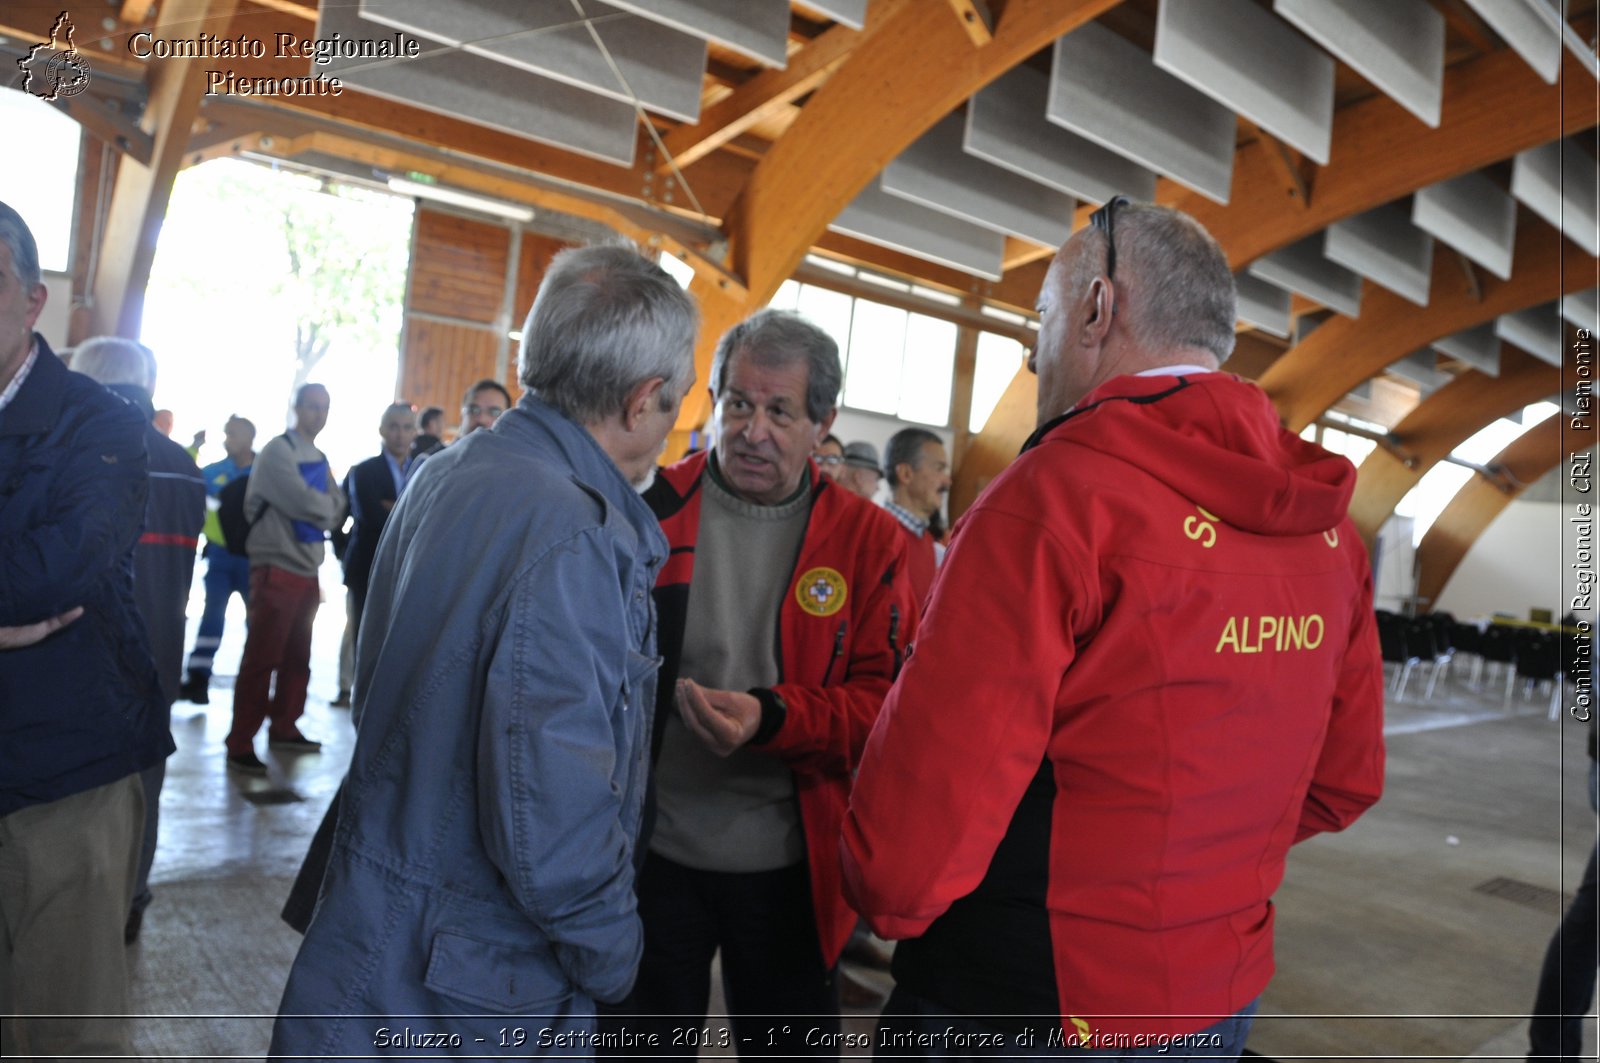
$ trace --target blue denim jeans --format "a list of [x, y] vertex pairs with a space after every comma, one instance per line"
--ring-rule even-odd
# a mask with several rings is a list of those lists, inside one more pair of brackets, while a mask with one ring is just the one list
[[1243, 1049], [1259, 1002], [1253, 1001], [1236, 1014], [1195, 1033], [1168, 1038], [1165, 1043], [1106, 1047], [1067, 1046], [1050, 1034], [1055, 1020], [1048, 1020], [1031, 1036], [1001, 1030], [947, 1010], [897, 985], [887, 1002], [878, 1028], [874, 1058], [972, 1059], [1039, 1058], [1098, 1060], [1106, 1061], [1143, 1059], [1228, 1061], [1237, 1059]]

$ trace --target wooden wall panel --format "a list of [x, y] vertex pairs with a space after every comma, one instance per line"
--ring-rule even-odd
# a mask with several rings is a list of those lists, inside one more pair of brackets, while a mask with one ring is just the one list
[[508, 227], [423, 209], [418, 211], [408, 310], [491, 324], [501, 315], [511, 235]]
[[428, 321], [412, 317], [407, 322], [400, 386], [401, 399], [421, 408], [436, 404], [444, 409], [446, 426], [453, 432], [459, 423], [461, 397], [468, 386], [480, 378], [494, 376], [498, 344], [497, 334], [493, 329]]
[[552, 258], [560, 251], [573, 245], [563, 241], [525, 231], [522, 236], [518, 267], [518, 275], [512, 310], [513, 329], [521, 329], [531, 308], [534, 297]]

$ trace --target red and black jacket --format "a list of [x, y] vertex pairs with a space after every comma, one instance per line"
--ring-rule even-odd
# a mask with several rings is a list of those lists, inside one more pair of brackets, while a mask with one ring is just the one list
[[1030, 448], [987, 488], [959, 523], [926, 607], [915, 653], [894, 687], [865, 749], [843, 834], [847, 894], [880, 935], [903, 939], [895, 954], [896, 983], [967, 1016], [1057, 1016], [1066, 1035], [1191, 1033], [1241, 1009], [1261, 993], [1273, 970], [1273, 897], [1293, 842], [1348, 825], [1380, 796], [1383, 777], [1383, 679], [1373, 614], [1370, 563], [1346, 511], [1356, 475], [1350, 463], [1286, 432], [1260, 389], [1219, 372], [1185, 377], [1116, 377], [1066, 417], [1042, 427]]
[[[822, 477], [814, 464], [808, 465], [811, 504], [802, 543], [782, 601], [763, 608], [777, 608], [779, 682], [769, 690], [754, 692], [763, 705], [763, 722], [752, 744], [782, 761], [793, 771], [806, 843], [819, 940], [828, 966], [834, 965], [857, 918], [843, 898], [837, 845], [854, 772], [863, 746], [915, 632], [919, 611], [906, 576], [907, 544], [892, 516]], [[659, 678], [652, 753], [658, 756], [679, 673], [702, 502], [701, 485], [708, 457], [702, 452], [661, 471], [645, 496], [668, 537], [671, 552], [657, 582], [658, 648], [664, 659]]]

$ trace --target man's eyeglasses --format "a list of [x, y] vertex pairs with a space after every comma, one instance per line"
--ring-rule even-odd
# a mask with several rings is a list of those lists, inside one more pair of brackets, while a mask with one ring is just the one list
[[504, 407], [498, 406], [480, 406], [476, 404], [471, 404], [466, 407], [467, 414], [471, 416], [476, 416], [485, 413], [496, 419], [505, 412]]
[[844, 459], [842, 455], [822, 454], [813, 454], [814, 459], [819, 465], [831, 467], [839, 465], [843, 463]]
[[1116, 261], [1116, 251], [1114, 241], [1114, 221], [1117, 209], [1130, 203], [1129, 197], [1122, 195], [1116, 195], [1090, 215], [1089, 222], [1090, 226], [1105, 233], [1107, 241], [1106, 268], [1106, 276], [1108, 280], [1114, 279], [1114, 273]]

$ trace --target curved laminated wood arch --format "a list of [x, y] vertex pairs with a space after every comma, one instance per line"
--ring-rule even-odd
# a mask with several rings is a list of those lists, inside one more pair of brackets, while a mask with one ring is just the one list
[[[1230, 206], [1223, 207], [1164, 178], [1157, 182], [1157, 200], [1193, 214], [1218, 238], [1235, 269], [1342, 218], [1392, 202], [1423, 186], [1492, 164], [1557, 137], [1593, 127], [1600, 118], [1595, 94], [1565, 88], [1584, 85], [1583, 65], [1568, 55], [1558, 84], [1544, 85], [1512, 50], [1502, 49], [1446, 70], [1442, 123], [1432, 131], [1381, 93], [1337, 111], [1329, 166], [1317, 169], [1310, 203], [1284, 195], [1278, 169], [1259, 140], [1245, 145], [1236, 154]], [[976, 496], [972, 485], [998, 474], [990, 457], [1006, 451], [1004, 441], [1029, 431], [1005, 422], [996, 412], [961, 465], [983, 454], [979, 468], [958, 467], [951, 499]], [[1278, 359], [1261, 379], [1293, 392], [1328, 368], [1320, 356], [1290, 360], [1297, 347]], [[1039, 290], [1048, 261], [1039, 261], [1010, 271], [991, 294], [1012, 305], [1028, 305]], [[1311, 414], [1282, 409], [1289, 424], [1298, 431], [1359, 382], [1421, 343], [1368, 368], [1343, 384]], [[1449, 251], [1435, 256], [1435, 300], [1448, 291], [1466, 299], [1466, 287]], [[1397, 316], [1418, 315], [1417, 307], [1367, 284], [1361, 318], [1367, 318], [1376, 293], [1394, 301]], [[1528, 241], [1530, 226], [1549, 237], [1553, 260], [1555, 232], [1524, 213], [1518, 235]], [[1553, 279], [1513, 309], [1531, 305], [1557, 294]], [[1578, 254], [1572, 274], [1585, 262], [1589, 279], [1594, 277], [1595, 260]], [[1347, 318], [1335, 317], [1307, 339], [1315, 340]], [[1436, 339], [1457, 329], [1446, 329], [1427, 339]], [[1333, 334], [1319, 341], [1331, 349]]]
[[[792, 126], [757, 163], [723, 220], [731, 265], [745, 287], [695, 284], [704, 318], [696, 354], [697, 380], [706, 382], [717, 341], [724, 329], [767, 303], [841, 211], [896, 155], [972, 94], [1060, 36], [1117, 5], [1121, 0], [1010, 0], [990, 43], [978, 48], [955, 13], [923, 3], [901, 3], [870, 32], [811, 97]], [[677, 422], [676, 453], [680, 453], [688, 431], [704, 423], [710, 412], [709, 394], [698, 387], [685, 400]]]
[[1364, 284], [1360, 318], [1333, 316], [1271, 366], [1260, 382], [1274, 400], [1288, 429], [1298, 432], [1338, 402], [1348, 391], [1405, 355], [1443, 337], [1593, 285], [1600, 262], [1563, 238], [1555, 229], [1525, 212], [1519, 214], [1511, 280], [1485, 279], [1479, 299], [1469, 290], [1453, 253], [1443, 250], [1435, 255], [1430, 304], [1424, 309], [1369, 282]]
[[1525, 406], [1555, 393], [1560, 387], [1560, 370], [1509, 345], [1503, 345], [1498, 378], [1475, 370], [1465, 372], [1424, 400], [1393, 428], [1390, 438], [1412, 461], [1408, 464], [1393, 451], [1380, 446], [1362, 462], [1349, 512], [1369, 547], [1400, 501], [1430, 469], [1481, 428]]
[[1560, 411], [1518, 437], [1497, 455], [1491, 467], [1503, 468], [1515, 485], [1507, 488], [1478, 475], [1464, 485], [1425, 534], [1416, 554], [1419, 598], [1435, 603], [1472, 545], [1501, 512], [1530, 485], [1577, 451], [1595, 446], [1594, 420], [1587, 418], [1582, 427], [1574, 428], [1572, 416]]

